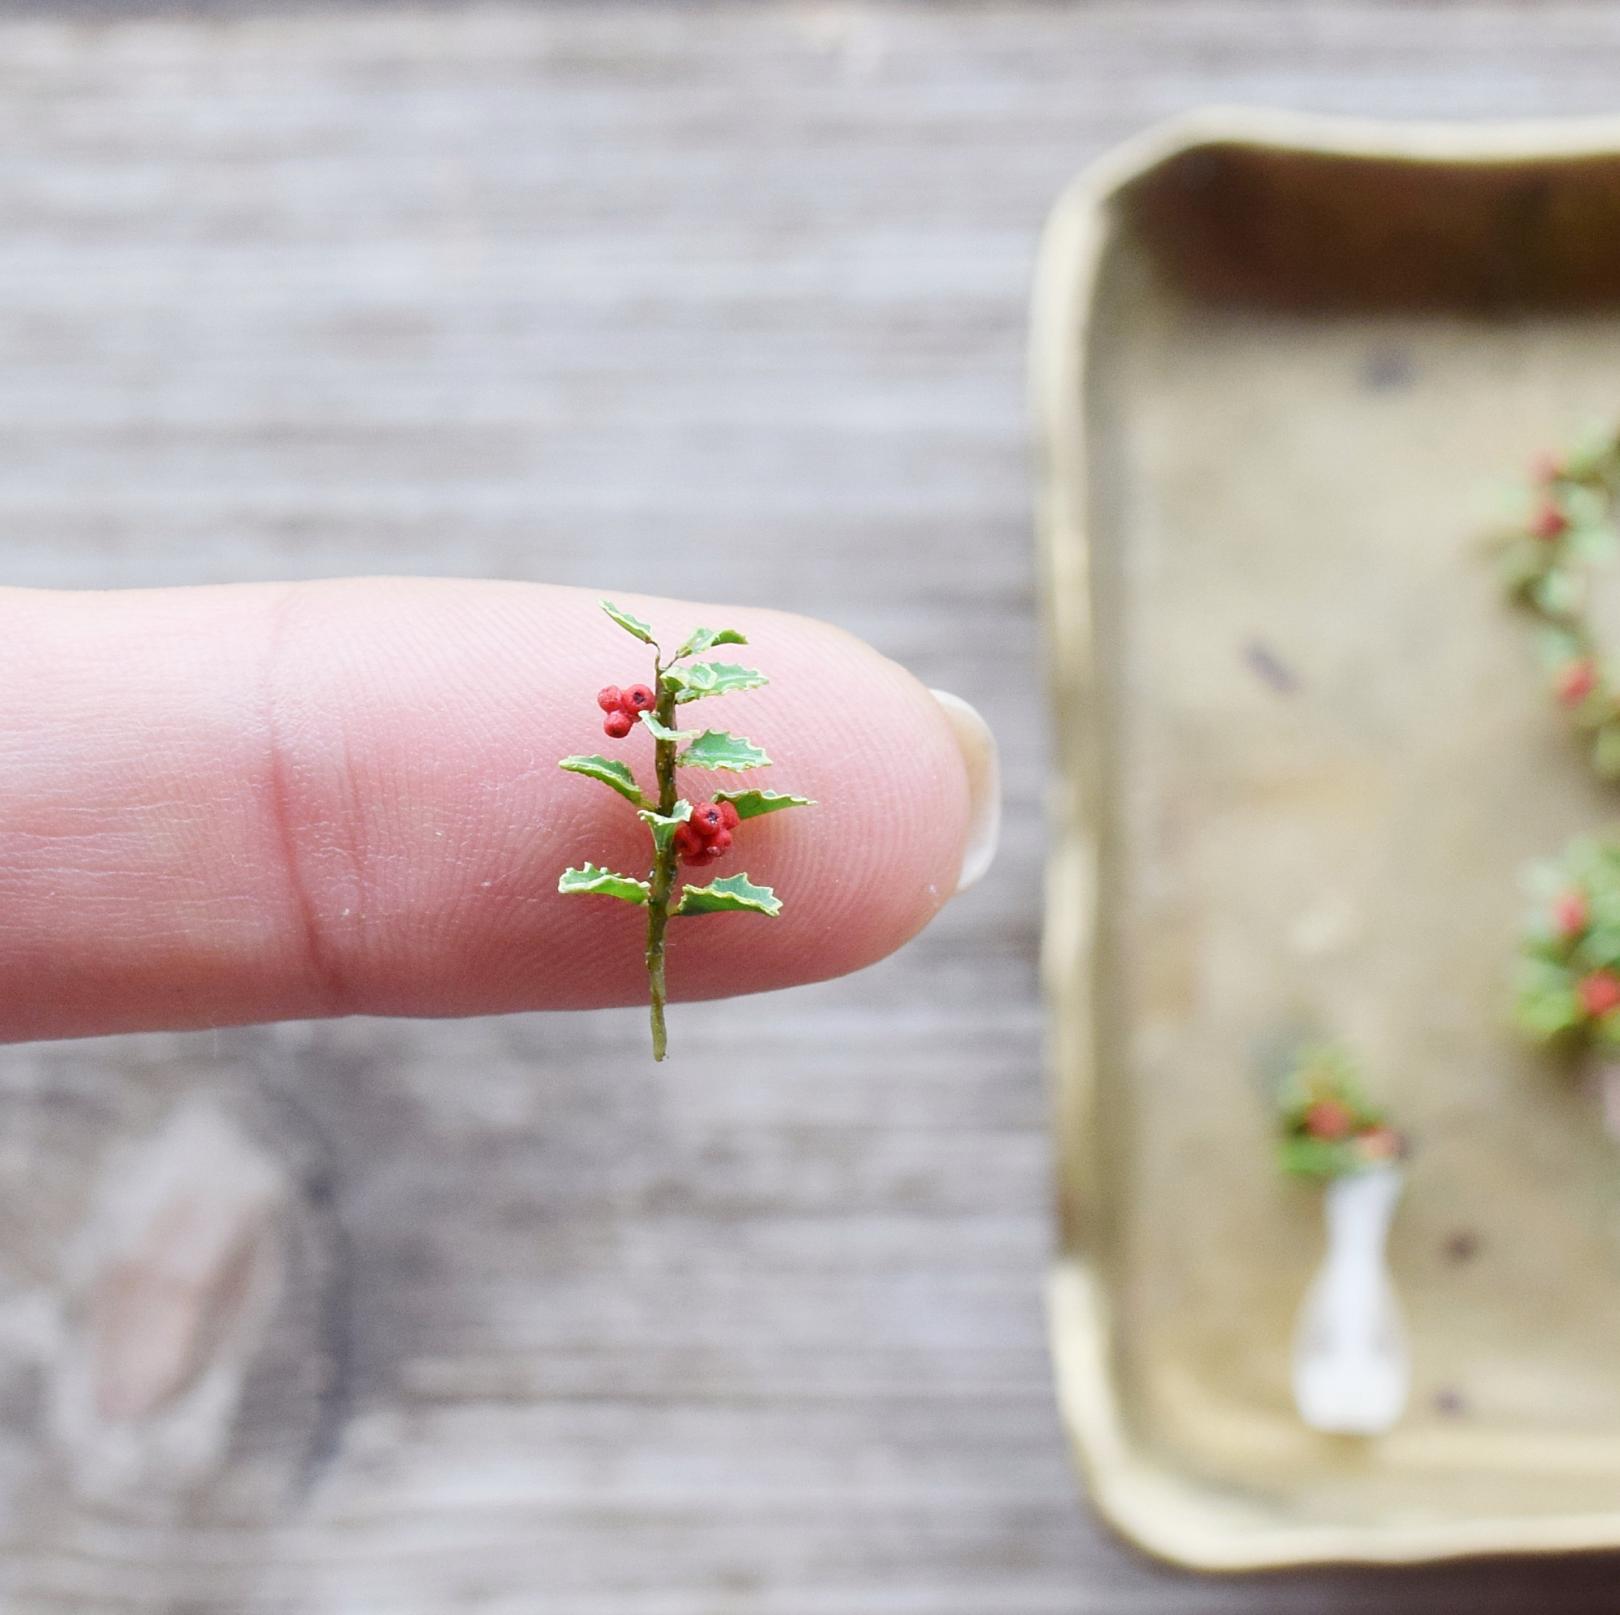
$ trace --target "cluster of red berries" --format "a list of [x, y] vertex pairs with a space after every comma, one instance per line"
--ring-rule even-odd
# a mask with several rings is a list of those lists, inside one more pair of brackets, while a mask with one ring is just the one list
[[[1575, 991], [1582, 1013], [1590, 1019], [1601, 1019], [1620, 1009], [1620, 976], [1610, 969], [1596, 969], [1585, 974], [1576, 984]], [[1591, 903], [1586, 893], [1578, 888], [1572, 888], [1560, 894], [1552, 904], [1552, 916], [1555, 928], [1562, 941], [1573, 943], [1585, 935], [1591, 924]]]
[[689, 864], [701, 864], [722, 856], [732, 845], [732, 833], [739, 822], [739, 814], [731, 802], [702, 802], [694, 807], [688, 820], [680, 825], [675, 833], [674, 844], [683, 862]]
[[1583, 1012], [1590, 1018], [1601, 1019], [1620, 1009], [1620, 978], [1612, 971], [1600, 969], [1589, 973], [1577, 984], [1577, 995]]
[[1584, 934], [1588, 928], [1591, 916], [1590, 903], [1586, 893], [1578, 888], [1572, 888], [1558, 895], [1552, 906], [1552, 915], [1556, 931], [1561, 938], [1567, 941], [1574, 941]]
[[1566, 476], [1566, 466], [1559, 456], [1545, 451], [1536, 456], [1531, 465], [1532, 478], [1544, 491], [1528, 523], [1528, 529], [1533, 537], [1549, 542], [1557, 541], [1569, 530], [1570, 521], [1555, 495], [1556, 485]]
[[1592, 975], [1583, 975], [1575, 989], [1584, 1011], [1596, 1022], [1620, 1009], [1620, 975], [1615, 975], [1613, 970], [1592, 970]]
[[1310, 1137], [1333, 1143], [1353, 1141], [1359, 1153], [1367, 1160], [1391, 1159], [1401, 1154], [1402, 1144], [1400, 1136], [1394, 1129], [1382, 1124], [1358, 1128], [1356, 1114], [1342, 1100], [1323, 1098], [1310, 1105], [1304, 1117], [1304, 1130]]
[[645, 684], [637, 684], [621, 689], [615, 686], [608, 686], [599, 691], [596, 698], [598, 705], [606, 715], [603, 724], [604, 731], [610, 738], [621, 739], [627, 736], [635, 725], [639, 714], [652, 711], [657, 703], [653, 690]]
[[1530, 519], [1529, 530], [1535, 538], [1548, 542], [1556, 541], [1564, 535], [1570, 526], [1569, 518], [1554, 499], [1548, 497], [1540, 503]]
[[1555, 687], [1558, 698], [1563, 705], [1573, 708], [1581, 706], [1596, 689], [1598, 684], [1598, 671], [1595, 661], [1590, 657], [1580, 657], [1566, 664], [1559, 674]]

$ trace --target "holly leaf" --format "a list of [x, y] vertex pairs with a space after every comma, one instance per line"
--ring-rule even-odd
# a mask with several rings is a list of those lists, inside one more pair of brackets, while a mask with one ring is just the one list
[[640, 808], [646, 806], [646, 800], [629, 768], [625, 763], [598, 755], [575, 755], [559, 760], [558, 768], [598, 780]]
[[1593, 968], [1613, 969], [1620, 961], [1620, 928], [1608, 917], [1595, 912], [1592, 925], [1579, 944], [1579, 953], [1583, 961]]
[[814, 800], [795, 795], [766, 790], [750, 789], [738, 791], [718, 791], [714, 793], [714, 800], [731, 802], [740, 821], [798, 806], [815, 805]]
[[1585, 598], [1585, 587], [1581, 577], [1567, 567], [1552, 566], [1530, 585], [1529, 594], [1532, 604], [1549, 617], [1567, 619], [1576, 616], [1582, 608]]
[[651, 625], [618, 607], [611, 601], [602, 598], [599, 602], [601, 608], [611, 619], [632, 636], [647, 644], [657, 646], [652, 634]]
[[672, 912], [677, 916], [729, 912], [754, 912], [773, 917], [780, 913], [781, 903], [771, 888], [752, 884], [745, 873], [723, 877], [705, 886], [684, 885], [680, 900]]
[[684, 741], [698, 738], [699, 730], [679, 730], [668, 728], [659, 720], [654, 712], [645, 711], [640, 714], [640, 720], [652, 733], [657, 739], [665, 741]]
[[1598, 774], [1605, 779], [1620, 778], [1620, 725], [1609, 723], [1598, 730], [1592, 749], [1593, 766]]
[[1584, 1016], [1576, 986], [1578, 971], [1562, 960], [1531, 955], [1521, 958], [1517, 971], [1515, 1019], [1521, 1031], [1538, 1040], [1548, 1040], [1581, 1026]]
[[1513, 538], [1501, 547], [1499, 563], [1504, 586], [1515, 596], [1529, 595], [1537, 583], [1549, 569], [1550, 561], [1545, 543], [1522, 535]]
[[1536, 635], [1538, 653], [1542, 666], [1550, 672], [1556, 672], [1587, 653], [1588, 646], [1580, 635], [1563, 626], [1544, 625]]
[[715, 629], [700, 627], [694, 629], [670, 660], [677, 661], [691, 655], [702, 654], [717, 645], [734, 644], [744, 644], [748, 642], [745, 635], [731, 628]]
[[650, 895], [650, 883], [587, 862], [581, 868], [568, 868], [559, 879], [558, 888], [559, 893], [587, 893], [607, 895], [635, 905], [646, 905]]
[[1516, 1021], [1521, 1030], [1531, 1037], [1540, 1040], [1550, 1039], [1579, 1026], [1584, 1018], [1578, 998], [1573, 988], [1562, 989], [1548, 986], [1528, 989], [1521, 993], [1516, 1006]]
[[768, 766], [770, 760], [763, 750], [747, 740], [724, 731], [710, 729], [702, 732], [676, 759], [678, 765], [716, 770], [742, 771]]
[[658, 852], [664, 852], [678, 827], [689, 819], [692, 809], [692, 803], [684, 798], [678, 800], [671, 815], [663, 815], [654, 810], [646, 809], [639, 812], [638, 816], [649, 825]]
[[1577, 527], [1565, 542], [1569, 552], [1582, 561], [1599, 564], [1612, 563], [1615, 558], [1617, 545], [1614, 529], [1603, 522]]
[[1358, 1162], [1354, 1148], [1345, 1142], [1324, 1140], [1306, 1136], [1295, 1136], [1280, 1140], [1277, 1149], [1278, 1166], [1287, 1174], [1312, 1179], [1330, 1179], [1345, 1175], [1357, 1168]]
[[754, 669], [737, 664], [716, 662], [694, 662], [683, 668], [665, 670], [664, 680], [677, 689], [676, 702], [685, 702], [738, 690], [763, 686], [769, 682], [765, 675]]

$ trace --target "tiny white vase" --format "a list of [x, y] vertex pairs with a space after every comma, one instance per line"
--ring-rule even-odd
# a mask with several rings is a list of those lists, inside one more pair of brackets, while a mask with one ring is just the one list
[[1292, 1366], [1293, 1393], [1300, 1416], [1311, 1428], [1331, 1434], [1374, 1435], [1388, 1431], [1404, 1412], [1410, 1389], [1410, 1361], [1398, 1305], [1386, 1264], [1387, 1237], [1404, 1181], [1399, 1167], [1383, 1164], [1332, 1180], [1324, 1192], [1324, 1219], [1328, 1245], [1325, 1259], [1307, 1293], [1296, 1327]]

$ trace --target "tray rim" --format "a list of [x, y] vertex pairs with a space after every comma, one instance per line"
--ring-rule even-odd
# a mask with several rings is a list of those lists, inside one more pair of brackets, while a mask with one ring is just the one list
[[[1112, 1529], [1155, 1558], [1198, 1571], [1237, 1572], [1339, 1564], [1411, 1565], [1460, 1558], [1563, 1554], [1620, 1549], [1620, 1511], [1540, 1517], [1485, 1517], [1424, 1525], [1401, 1523], [1261, 1527], [1238, 1534], [1197, 1499], [1197, 1483], [1132, 1446], [1110, 1364], [1109, 1292], [1091, 1245], [1097, 1158], [1096, 1087], [1091, 1029], [1095, 982], [1093, 902], [1101, 859], [1096, 812], [1104, 768], [1095, 724], [1060, 724], [1048, 812], [1049, 840], [1041, 952], [1058, 1215], [1058, 1247], [1047, 1285], [1048, 1332], [1062, 1423], [1093, 1504]], [[1620, 156], [1620, 116], [1469, 122], [1391, 121], [1215, 105], [1155, 124], [1090, 163], [1062, 192], [1048, 216], [1037, 253], [1029, 331], [1029, 386], [1035, 445], [1035, 520], [1048, 696], [1056, 710], [1087, 712], [1094, 686], [1088, 534], [1087, 425], [1083, 400], [1098, 272], [1113, 230], [1114, 201], [1132, 184], [1186, 152], [1217, 146], [1444, 167], [1510, 163], [1541, 165]]]

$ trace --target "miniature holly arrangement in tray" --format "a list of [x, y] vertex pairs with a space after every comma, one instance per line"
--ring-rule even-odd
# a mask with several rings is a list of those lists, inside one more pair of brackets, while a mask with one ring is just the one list
[[1522, 1031], [1538, 1041], [1580, 1042], [1620, 1054], [1620, 846], [1584, 837], [1572, 843], [1559, 858], [1532, 866], [1526, 878], [1532, 900], [1522, 935], [1517, 982], [1516, 1019]]
[[604, 599], [600, 607], [621, 629], [653, 650], [653, 682], [604, 687], [596, 696], [606, 737], [621, 742], [642, 728], [653, 737], [654, 793], [644, 792], [627, 762], [598, 755], [564, 757], [557, 766], [603, 784], [630, 803], [649, 831], [652, 861], [645, 877], [619, 873], [589, 862], [561, 874], [558, 891], [605, 896], [647, 909], [645, 961], [648, 974], [653, 1053], [660, 1062], [667, 1053], [665, 964], [666, 932], [669, 919], [731, 912], [777, 916], [782, 905], [770, 887], [752, 884], [746, 873], [732, 873], [698, 885], [687, 875], [677, 884], [677, 867], [699, 869], [724, 860], [734, 850], [736, 833], [747, 820], [812, 803], [808, 798], [756, 788], [719, 790], [696, 802], [677, 794], [677, 768], [742, 773], [767, 767], [771, 759], [754, 743], [723, 730], [676, 728], [677, 709], [703, 699], [763, 686], [769, 681], [755, 669], [731, 662], [699, 659], [718, 646], [747, 644], [745, 636], [734, 629], [695, 628], [667, 659], [647, 623]]
[[1531, 484], [1515, 523], [1498, 541], [1503, 577], [1511, 595], [1538, 619], [1541, 655], [1551, 691], [1586, 741], [1593, 769], [1606, 780], [1620, 778], [1620, 677], [1593, 630], [1591, 607], [1593, 571], [1620, 562], [1620, 439], [1611, 433], [1592, 437], [1567, 454], [1540, 456], [1532, 467]]
[[1368, 1436], [1382, 1434], [1399, 1421], [1408, 1399], [1412, 1371], [1398, 1302], [1387, 1264], [1386, 1245], [1404, 1179], [1398, 1164], [1406, 1152], [1404, 1139], [1364, 1089], [1355, 1061], [1340, 1044], [1317, 1040], [1285, 1047], [1275, 1086], [1278, 1162], [1283, 1172], [1321, 1185], [1327, 1249], [1299, 1308], [1290, 1361], [1290, 1379], [1296, 1407], [1305, 1424], [1328, 1434]]
[[1303, 1045], [1285, 1068], [1276, 1089], [1278, 1165], [1285, 1173], [1324, 1182], [1399, 1159], [1405, 1148], [1403, 1137], [1390, 1124], [1386, 1110], [1367, 1096], [1354, 1059], [1339, 1044], [1320, 1042]]

